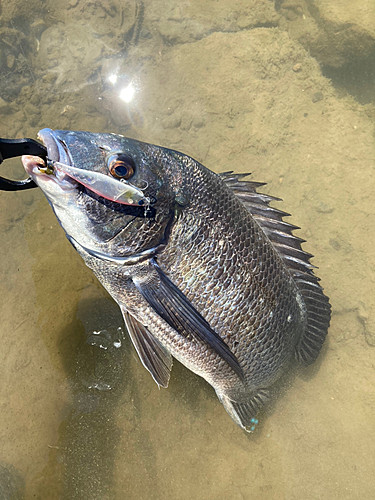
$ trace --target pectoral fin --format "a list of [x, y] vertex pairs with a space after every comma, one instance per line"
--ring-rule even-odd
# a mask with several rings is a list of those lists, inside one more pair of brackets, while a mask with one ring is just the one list
[[157, 384], [163, 388], [167, 388], [169, 382], [171, 369], [173, 364], [172, 357], [160, 343], [148, 330], [148, 329], [127, 312], [125, 308], [121, 307], [121, 309], [127, 329], [133, 344], [139, 356], [142, 363], [150, 373]]
[[162, 318], [173, 328], [189, 341], [194, 340], [205, 343], [218, 353], [239, 377], [243, 380], [243, 371], [236, 357], [229, 348], [220, 336], [211, 328], [209, 324], [194, 307], [183, 293], [179, 289], [164, 273], [153, 258], [150, 264], [151, 272], [143, 279], [133, 279], [134, 284], [145, 299], [157, 314]]

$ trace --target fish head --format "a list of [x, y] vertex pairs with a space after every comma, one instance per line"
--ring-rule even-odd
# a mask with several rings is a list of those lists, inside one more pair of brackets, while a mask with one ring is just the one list
[[45, 194], [66, 234], [81, 246], [110, 255], [126, 256], [152, 248], [163, 242], [166, 230], [173, 215], [176, 200], [181, 198], [183, 170], [180, 162], [169, 150], [113, 134], [43, 129], [37, 134], [47, 148], [47, 165], [40, 157], [28, 156], [22, 158], [25, 169]]

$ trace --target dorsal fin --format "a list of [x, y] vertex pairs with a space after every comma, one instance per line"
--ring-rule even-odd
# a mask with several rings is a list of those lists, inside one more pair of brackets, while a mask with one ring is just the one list
[[262, 183], [242, 180], [250, 174], [236, 174], [230, 171], [219, 174], [221, 178], [248, 210], [269, 239], [289, 270], [302, 296], [306, 306], [307, 318], [306, 330], [302, 336], [296, 348], [296, 358], [304, 364], [310, 364], [315, 361], [325, 339], [329, 325], [331, 308], [328, 297], [324, 295], [322, 287], [318, 283], [319, 279], [314, 274], [312, 270], [315, 266], [309, 262], [312, 255], [302, 250], [301, 244], [306, 240], [294, 236], [292, 232], [300, 227], [284, 222], [282, 218], [290, 214], [274, 208], [269, 205], [271, 201], [282, 201], [278, 198], [256, 192], [257, 188], [266, 185]]

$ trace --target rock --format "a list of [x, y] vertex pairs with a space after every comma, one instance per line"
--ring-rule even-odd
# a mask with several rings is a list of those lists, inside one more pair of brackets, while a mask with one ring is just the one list
[[288, 30], [292, 37], [297, 40], [323, 65], [338, 68], [356, 61], [365, 59], [371, 55], [375, 48], [375, 10], [373, 4], [359, 0], [316, 0], [312, 2], [303, 0], [286, 0], [281, 2], [279, 10], [283, 17], [280, 25]]
[[188, 43], [202, 38], [214, 32], [234, 32], [259, 26], [277, 26], [279, 17], [274, 8], [273, 3], [266, 0], [252, 0], [245, 3], [241, 0], [235, 0], [231, 2], [224, 0], [208, 0], [203, 2], [196, 0], [189, 2], [182, 2], [167, 4], [163, 2], [162, 9], [159, 2], [150, 2], [145, 13], [145, 22], [152, 26], [151, 32], [157, 31], [162, 38], [169, 43]]
[[13, 54], [9, 54], [7, 57], [6, 63], [7, 61], [7, 67], [10, 69], [12, 69], [14, 65], [15, 61], [15, 56]]
[[103, 20], [96, 22], [94, 32], [90, 14], [91, 10], [98, 14], [105, 11], [106, 7], [103, 2], [82, 3], [82, 15], [79, 20], [73, 19], [67, 24], [54, 24], [43, 31], [40, 41], [39, 49], [33, 61], [45, 82], [57, 85], [64, 85], [64, 91], [76, 92], [88, 83], [93, 84], [98, 80], [94, 61], [107, 57], [111, 57], [118, 52], [127, 34], [135, 24], [135, 1], [130, 1], [123, 7], [121, 1], [113, 5], [114, 18], [109, 15], [111, 21], [106, 24]]
[[312, 98], [312, 102], [315, 103], [321, 101], [323, 98], [324, 97], [322, 92], [317, 92], [313, 94], [311, 100]]
[[11, 114], [12, 110], [11, 106], [5, 100], [0, 97], [0, 115], [7, 115]]
[[30, 26], [30, 30], [33, 36], [39, 40], [44, 30], [47, 29], [47, 26], [44, 20], [42, 19], [37, 19], [37, 20], [33, 22]]

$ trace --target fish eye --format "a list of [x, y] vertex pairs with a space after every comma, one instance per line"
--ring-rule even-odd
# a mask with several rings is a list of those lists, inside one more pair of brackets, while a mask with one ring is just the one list
[[111, 156], [108, 160], [108, 169], [112, 176], [118, 179], [122, 179], [127, 180], [131, 178], [134, 174], [135, 170], [135, 163], [131, 157], [124, 154], [117, 154]]

